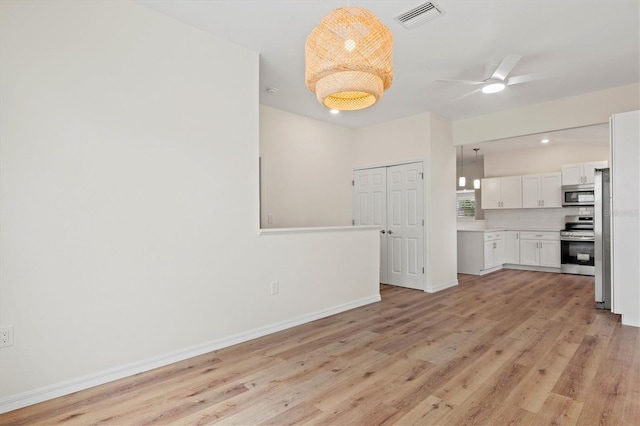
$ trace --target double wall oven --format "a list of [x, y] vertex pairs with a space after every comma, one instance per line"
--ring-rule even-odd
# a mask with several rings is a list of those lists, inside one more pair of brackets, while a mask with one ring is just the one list
[[561, 232], [561, 271], [565, 273], [595, 276], [595, 303], [597, 308], [604, 309], [611, 309], [611, 213], [610, 170], [606, 168], [599, 169], [594, 170], [594, 185], [562, 186], [563, 206], [577, 208], [579, 215], [571, 215], [565, 216], [565, 228]]
[[577, 215], [565, 216], [565, 228], [560, 232], [561, 246], [561, 272], [565, 273], [585, 275], [595, 275], [595, 238], [593, 214], [589, 215]]

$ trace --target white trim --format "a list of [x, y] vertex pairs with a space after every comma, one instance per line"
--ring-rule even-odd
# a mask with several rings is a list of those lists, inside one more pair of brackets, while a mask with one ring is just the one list
[[165, 354], [95, 373], [7, 397], [0, 399], [0, 414], [21, 408], [58, 397], [66, 395], [157, 368], [257, 338], [356, 308], [380, 301], [382, 296], [377, 294], [321, 310], [267, 326], [223, 338], [218, 339]]
[[640, 327], [640, 317], [631, 315], [627, 315], [623, 314], [621, 314], [621, 322], [623, 325], [636, 327]]
[[322, 232], [359, 231], [374, 230], [379, 231], [382, 227], [373, 225], [365, 225], [361, 226], [343, 226], [321, 227], [295, 228], [272, 228], [260, 229], [259, 235], [287, 234], [292, 233], [309, 233], [313, 232], [317, 233]]
[[388, 167], [392, 166], [409, 164], [416, 163], [423, 163], [423, 173], [425, 172], [424, 169], [424, 160], [422, 159], [415, 159], [413, 160], [407, 160], [396, 162], [383, 163], [374, 165], [360, 166], [353, 169], [354, 172], [360, 170], [364, 170], [383, 167]]
[[430, 293], [435, 293], [458, 285], [458, 281], [457, 279], [455, 280], [438, 284], [435, 286], [426, 289], [425, 292]]
[[510, 264], [505, 264], [502, 266], [506, 269], [525, 270], [543, 272], [557, 273], [561, 273], [561, 268], [545, 267], [528, 265]]
[[480, 271], [478, 275], [481, 276], [497, 271], [503, 269], [503, 265], [499, 265], [491, 268], [485, 269]]

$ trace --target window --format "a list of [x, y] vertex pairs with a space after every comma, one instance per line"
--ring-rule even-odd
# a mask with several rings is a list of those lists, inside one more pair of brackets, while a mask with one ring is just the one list
[[457, 217], [460, 219], [475, 219], [475, 210], [476, 206], [475, 195], [475, 191], [459, 191], [457, 194]]

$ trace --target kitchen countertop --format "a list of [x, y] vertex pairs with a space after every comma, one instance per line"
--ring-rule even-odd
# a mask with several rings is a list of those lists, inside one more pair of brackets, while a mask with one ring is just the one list
[[484, 229], [459, 229], [456, 231], [461, 232], [497, 232], [504, 231], [507, 229], [501, 228], [488, 228]]
[[488, 232], [511, 231], [515, 231], [536, 232], [559, 232], [563, 229], [555, 228], [549, 228], [545, 229], [539, 228], [486, 228], [484, 229], [457, 229], [458, 232]]

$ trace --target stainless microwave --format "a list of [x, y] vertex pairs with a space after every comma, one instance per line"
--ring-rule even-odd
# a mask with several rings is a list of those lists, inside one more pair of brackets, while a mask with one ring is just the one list
[[562, 206], [593, 206], [595, 202], [594, 184], [584, 184], [582, 185], [568, 185], [562, 186]]

